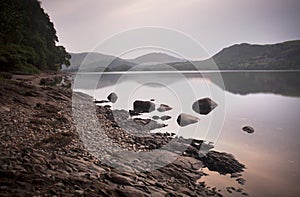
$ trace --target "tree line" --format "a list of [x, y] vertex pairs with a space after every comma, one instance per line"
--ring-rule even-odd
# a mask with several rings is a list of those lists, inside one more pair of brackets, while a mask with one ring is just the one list
[[40, 70], [58, 70], [62, 64], [68, 65], [70, 64], [69, 60], [71, 57], [63, 46], [57, 46], [58, 38], [53, 24], [50, 19], [49, 15], [45, 12], [41, 6], [41, 2], [37, 0], [1, 0], [0, 3], [0, 71], [14, 71], [33, 72], [37, 72]]

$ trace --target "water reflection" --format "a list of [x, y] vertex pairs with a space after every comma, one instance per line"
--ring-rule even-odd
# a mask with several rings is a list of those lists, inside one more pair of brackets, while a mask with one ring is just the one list
[[[169, 124], [168, 131], [179, 130], [174, 117], [183, 111], [194, 115], [191, 106], [195, 98], [211, 97], [218, 103], [218, 107], [208, 116], [203, 116], [197, 126], [197, 134], [193, 132], [195, 125], [191, 125], [180, 132], [184, 137], [209, 138], [207, 130], [213, 115], [226, 114], [220, 137], [209, 136], [216, 141], [215, 150], [232, 153], [241, 163], [245, 164], [247, 168], [243, 175], [247, 181], [242, 189], [251, 196], [299, 196], [298, 177], [300, 177], [300, 135], [299, 131], [300, 125], [299, 119], [300, 115], [300, 72], [292, 72], [223, 72], [222, 76], [224, 81], [226, 102], [222, 104], [224, 93], [222, 86], [218, 80], [215, 73], [203, 73], [202, 76], [194, 73], [184, 74], [187, 80], [195, 89], [195, 96], [190, 98], [187, 93], [191, 90], [183, 85], [187, 82], [180, 81], [175, 75], [163, 73], [136, 75], [138, 74], [126, 74], [125, 78], [122, 74], [106, 74], [102, 76], [101, 82], [95, 88], [92, 81], [100, 75], [94, 74], [87, 75], [83, 74], [77, 76], [84, 82], [75, 88], [88, 92], [100, 100], [105, 98], [112, 90], [112, 85], [128, 83], [133, 87], [139, 86], [138, 90], [129, 99], [125, 96], [129, 94], [121, 85], [117, 87], [121, 102], [113, 105], [113, 107], [131, 109], [128, 103], [132, 103], [136, 99], [144, 99], [149, 100], [155, 97], [157, 104], [164, 103], [171, 105], [175, 109], [167, 114], [162, 114], [155, 111], [147, 116], [151, 117], [155, 115], [172, 115], [172, 119], [165, 121]], [[230, 177], [204, 171], [211, 175], [198, 181], [205, 181], [211, 186], [222, 190], [224, 195], [240, 195], [227, 192], [226, 187], [237, 183], [232, 181]], [[143, 86], [138, 85], [147, 78], [157, 82], [159, 78], [164, 78], [164, 87], [151, 84]], [[178, 88], [179, 96], [184, 98], [184, 105], [180, 106], [179, 101], [174, 99], [174, 94], [168, 88]], [[256, 132], [250, 135], [241, 129], [246, 125], [252, 125]], [[208, 91], [213, 89], [216, 94], [212, 97]], [[98, 89], [98, 93], [92, 91]], [[119, 81], [122, 75], [123, 79]]]
[[[225, 90], [232, 93], [237, 94], [243, 95], [253, 93], [270, 93], [283, 95], [288, 96], [300, 97], [300, 89], [298, 85], [300, 84], [300, 71], [287, 71], [283, 72], [277, 71], [267, 72], [257, 71], [253, 72], [249, 71], [245, 72], [227, 72], [223, 71], [221, 73], [224, 83], [224, 86], [220, 81], [216, 76], [220, 73], [209, 72], [205, 72], [200, 74], [191, 72], [183, 74], [186, 78], [193, 79], [206, 78], [210, 80], [217, 85], [222, 88], [225, 86]], [[101, 75], [101, 83], [99, 83], [97, 88], [101, 88], [109, 86], [116, 84], [120, 77], [124, 77], [124, 74], [127, 76], [127, 80], [134, 81], [138, 83], [141, 78], [149, 77], [150, 78], [155, 79], [155, 77], [164, 77], [165, 84], [171, 84], [176, 82], [176, 74], [172, 73], [150, 73], [140, 73], [136, 74], [132, 73], [120, 73], [113, 74], [109, 73], [105, 73]], [[93, 82], [99, 78], [99, 73], [80, 73], [75, 77], [80, 79], [84, 83], [76, 84], [80, 86], [74, 88], [78, 89], [94, 89]]]

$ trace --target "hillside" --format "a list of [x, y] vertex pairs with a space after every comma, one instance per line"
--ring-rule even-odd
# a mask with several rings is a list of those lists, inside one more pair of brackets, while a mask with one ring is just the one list
[[[300, 40], [292, 41], [276, 44], [268, 45], [253, 45], [244, 43], [235, 45], [225, 48], [211, 58], [203, 61], [183, 62], [184, 60], [162, 53], [151, 53], [129, 60], [114, 57], [114, 56], [105, 55], [98, 53], [87, 53], [71, 54], [71, 65], [66, 71], [77, 71], [83, 61], [83, 65], [80, 67], [80, 71], [125, 71], [129, 70], [136, 71], [158, 71], [179, 70], [183, 71], [194, 70], [215, 70], [217, 65], [219, 70], [296, 70], [300, 70]], [[86, 55], [88, 58], [85, 59]]]
[[67, 68], [64, 68], [63, 71], [67, 71], [71, 72], [80, 71], [89, 72], [87, 71], [93, 72], [97, 71], [100, 72], [105, 70], [108, 71], [112, 70], [116, 71], [121, 70], [128, 70], [133, 66], [136, 64], [110, 55], [106, 55], [98, 53], [92, 52], [93, 53], [89, 53], [85, 52], [87, 53], [70, 53], [71, 57], [70, 61], [71, 65]]
[[165, 53], [150, 53], [138, 57], [134, 59], [128, 60], [130, 61], [138, 64], [153, 63], [167, 63], [180, 62], [184, 61], [184, 60], [174, 57]]
[[212, 57], [220, 69], [300, 69], [300, 40], [297, 41], [291, 41], [278, 44], [270, 45], [255, 45], [245, 44], [235, 45], [231, 47], [224, 49], [219, 53]]
[[192, 66], [191, 62], [183, 63], [176, 63], [170, 64], [174, 67], [179, 70], [195, 70], [196, 68], [199, 70], [207, 70], [214, 69], [212, 65], [213, 61], [214, 61], [220, 70], [284, 70], [282, 69], [291, 70], [293, 69], [298, 70], [300, 69], [300, 41], [298, 40], [296, 41], [291, 41], [277, 44], [269, 45], [253, 45], [244, 43], [235, 45], [225, 48], [215, 55], [210, 59], [203, 61], [194, 61]]

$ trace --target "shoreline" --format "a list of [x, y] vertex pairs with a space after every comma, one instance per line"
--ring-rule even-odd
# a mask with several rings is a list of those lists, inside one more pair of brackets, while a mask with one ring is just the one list
[[[214, 151], [210, 151], [207, 156], [201, 159], [197, 158], [197, 148], [202, 142], [198, 140], [188, 144], [182, 141], [186, 146], [186, 154], [179, 155], [175, 161], [161, 168], [148, 172], [123, 171], [117, 168], [112, 168], [100, 159], [88, 152], [73, 122], [72, 109], [72, 92], [68, 85], [63, 87], [52, 84], [40, 85], [42, 79], [48, 78], [51, 83], [55, 77], [64, 77], [58, 74], [42, 74], [24, 79], [15, 76], [12, 80], [6, 79], [0, 81], [0, 99], [2, 104], [0, 108], [0, 126], [1, 130], [0, 159], [1, 188], [3, 196], [18, 195], [63, 195], [124, 196], [222, 196], [215, 188], [211, 188], [198, 180], [204, 175], [199, 169], [206, 167], [213, 171], [217, 171], [221, 174], [237, 174], [242, 172], [245, 166], [239, 163], [231, 154]], [[111, 139], [116, 139], [115, 144], [122, 145], [132, 151], [151, 151], [167, 143], [174, 138], [163, 134], [155, 134], [146, 139], [125, 133], [129, 132], [115, 126], [116, 122], [112, 118], [112, 110], [108, 107], [95, 106], [97, 110], [97, 116], [105, 131]], [[84, 101], [89, 98], [89, 96], [84, 96]], [[139, 144], [137, 147], [132, 144]]]

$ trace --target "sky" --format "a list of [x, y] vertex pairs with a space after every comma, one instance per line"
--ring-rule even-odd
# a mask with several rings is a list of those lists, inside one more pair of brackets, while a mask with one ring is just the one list
[[[49, 15], [56, 29], [60, 44], [65, 46], [69, 52], [84, 52], [93, 51], [96, 46], [102, 41], [117, 33], [136, 28], [148, 26], [163, 27], [185, 33], [201, 44], [209, 56], [214, 55], [222, 49], [231, 45], [240, 43], [267, 44], [277, 43], [292, 40], [300, 39], [300, 0], [41, 0], [42, 6]], [[192, 53], [190, 59], [199, 59], [203, 58]]]

